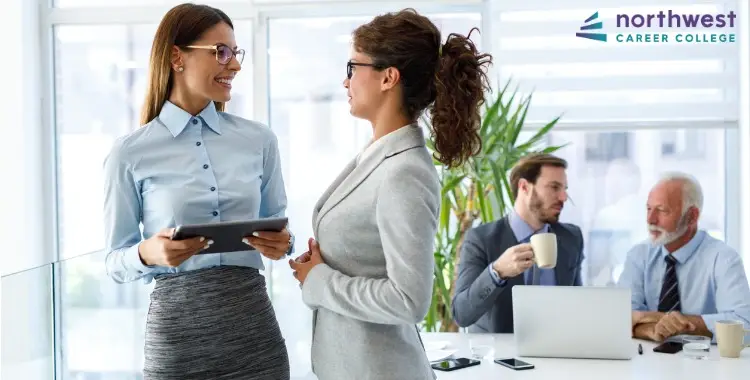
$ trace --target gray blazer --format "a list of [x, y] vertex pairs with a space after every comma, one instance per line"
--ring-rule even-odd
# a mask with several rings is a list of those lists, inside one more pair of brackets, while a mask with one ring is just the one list
[[362, 379], [381, 380], [403, 379], [430, 380], [434, 377], [415, 324], [423, 320], [431, 303], [434, 261], [433, 252], [440, 198], [439, 178], [431, 157], [425, 146], [423, 131], [418, 126], [406, 126], [383, 137], [374, 150], [357, 165], [356, 160], [351, 161], [316, 204], [313, 215], [313, 232], [319, 243], [325, 264], [318, 265], [310, 271], [302, 287], [303, 300], [313, 311], [312, 368], [320, 380]]
[[[507, 217], [485, 224], [469, 230], [466, 235], [462, 246], [455, 294], [452, 301], [453, 318], [460, 327], [469, 327], [469, 332], [488, 333], [513, 333], [512, 286], [524, 284], [524, 273], [507, 280], [506, 284], [500, 287], [496, 286], [488, 270], [489, 265], [503, 254], [507, 248], [518, 244]], [[555, 273], [558, 286], [581, 286], [580, 270], [583, 257], [584, 244], [581, 231], [576, 225], [560, 223], [551, 225], [550, 231], [557, 235], [558, 257]]]

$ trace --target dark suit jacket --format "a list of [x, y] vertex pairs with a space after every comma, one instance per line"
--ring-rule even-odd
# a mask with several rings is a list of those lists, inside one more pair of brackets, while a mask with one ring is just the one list
[[[508, 217], [468, 230], [465, 236], [461, 251], [456, 289], [452, 302], [453, 318], [460, 327], [469, 327], [469, 332], [490, 333], [513, 333], [512, 286], [525, 284], [524, 273], [507, 280], [504, 286], [496, 286], [488, 270], [489, 265], [504, 253], [507, 248], [519, 244], [510, 226]], [[558, 256], [555, 272], [557, 284], [563, 286], [581, 286], [580, 270], [583, 257], [583, 238], [580, 228], [572, 224], [558, 223], [550, 225], [550, 231], [557, 236]]]

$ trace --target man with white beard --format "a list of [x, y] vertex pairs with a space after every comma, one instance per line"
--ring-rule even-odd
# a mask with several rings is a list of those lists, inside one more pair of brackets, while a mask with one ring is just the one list
[[750, 289], [741, 259], [737, 252], [725, 243], [708, 235], [705, 231], [697, 228], [703, 202], [703, 197], [700, 185], [691, 175], [680, 173], [668, 173], [649, 192], [647, 204], [647, 219], [650, 241], [636, 245], [628, 253], [619, 284], [632, 290], [632, 307], [633, 337], [661, 341], [673, 336], [683, 334], [708, 336], [715, 342], [715, 322], [721, 320], [734, 320], [742, 322], [747, 330], [750, 326]]

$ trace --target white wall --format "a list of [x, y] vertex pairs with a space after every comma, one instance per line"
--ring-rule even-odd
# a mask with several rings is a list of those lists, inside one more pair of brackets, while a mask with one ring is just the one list
[[[43, 145], [49, 141], [50, 131], [42, 130], [40, 63], [40, 21], [37, 2], [27, 0], [4, 0], [3, 5], [3, 21], [0, 25], [0, 35], [5, 36], [6, 51], [11, 53], [4, 58], [0, 97], [0, 114], [2, 118], [2, 147], [0, 151], [0, 176], [3, 186], [0, 208], [0, 274], [2, 278], [0, 288], [0, 360], [3, 364], [0, 375], [4, 379], [50, 379], [52, 367], [52, 344], [51, 271], [45, 265], [54, 259], [51, 207], [43, 201], [49, 198], [50, 175], [46, 175], [44, 167], [51, 168], [50, 150]], [[27, 272], [10, 275], [22, 271]]]
[[0, 152], [0, 176], [3, 180], [3, 195], [0, 200], [0, 239], [4, 247], [0, 252], [0, 275], [5, 275], [49, 263], [53, 258], [51, 207], [42, 203], [48, 197], [51, 180], [45, 177], [44, 165], [52, 168], [52, 162], [46, 162], [51, 155], [50, 149], [45, 147], [43, 142], [50, 141], [51, 131], [42, 131], [40, 63], [40, 33], [38, 8], [35, 2], [26, 0], [5, 0], [4, 5], [4, 22], [0, 24], [0, 33], [10, 39], [7, 52], [15, 52], [4, 59], [3, 91], [0, 95], [0, 112], [3, 122], [3, 143]]

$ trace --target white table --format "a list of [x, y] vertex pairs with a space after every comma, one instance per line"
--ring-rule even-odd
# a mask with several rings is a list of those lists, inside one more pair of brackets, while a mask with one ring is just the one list
[[[535, 369], [518, 371], [507, 368], [485, 359], [480, 365], [450, 372], [436, 371], [439, 380], [462, 379], [492, 380], [537, 379], [562, 380], [651, 380], [687, 379], [706, 380], [735, 380], [750, 379], [750, 349], [744, 349], [739, 359], [719, 358], [717, 345], [712, 345], [708, 360], [699, 360], [684, 358], [682, 353], [672, 354], [661, 354], [652, 352], [655, 343], [637, 340], [633, 341], [634, 356], [632, 360], [603, 360], [535, 358], [517, 357], [512, 334], [487, 334], [493, 336], [495, 341], [495, 358], [507, 358], [514, 357], [535, 365]], [[442, 341], [449, 342], [448, 349], [456, 349], [455, 357], [471, 357], [469, 340], [478, 334], [452, 333], [423, 333], [422, 337], [425, 343]], [[637, 343], [643, 344], [643, 355], [637, 355]]]

